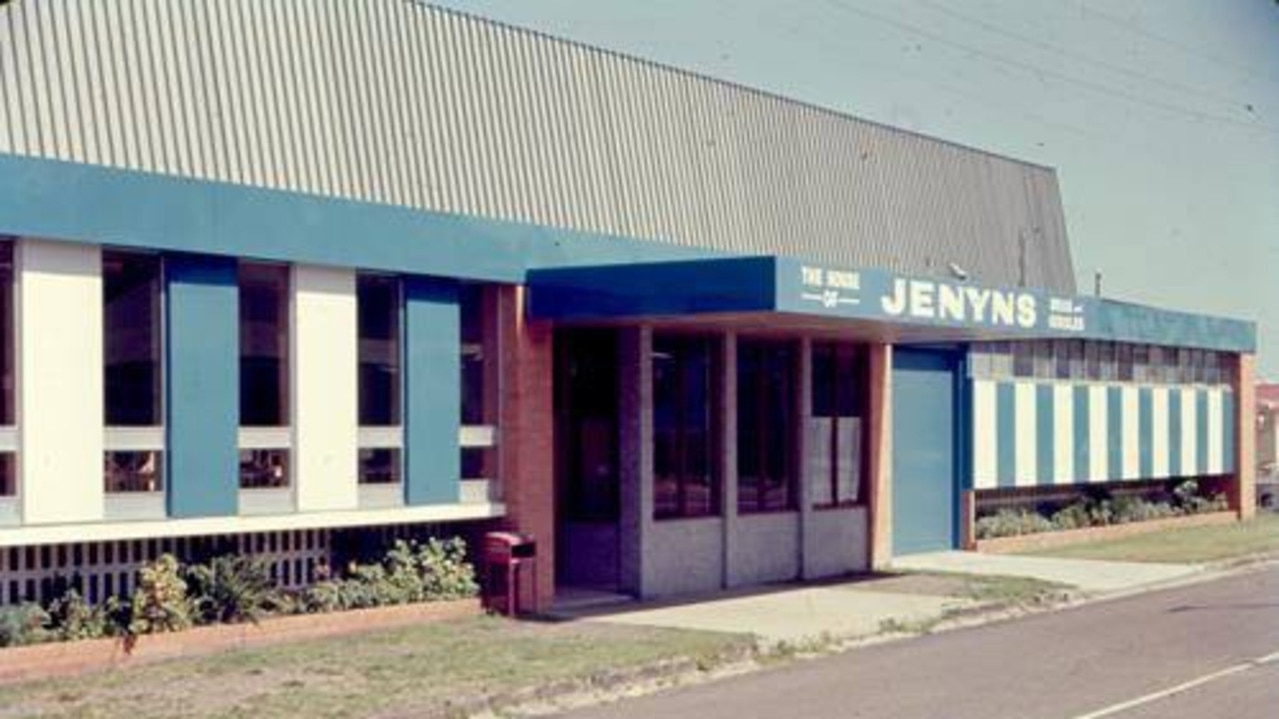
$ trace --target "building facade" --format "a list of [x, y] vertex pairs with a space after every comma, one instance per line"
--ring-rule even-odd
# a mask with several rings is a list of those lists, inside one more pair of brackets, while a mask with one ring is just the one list
[[1237, 429], [1253, 416], [1252, 323], [1078, 297], [1054, 171], [695, 75], [405, 0], [18, 1], [0, 7], [0, 336], [4, 392], [0, 422], [0, 603], [36, 597], [57, 577], [74, 577], [94, 599], [129, 588], [137, 564], [163, 551], [191, 554], [229, 548], [268, 556], [279, 582], [301, 585], [337, 553], [396, 531], [469, 531], [505, 525], [536, 536], [543, 598], [560, 586], [585, 585], [653, 596], [878, 568], [895, 554], [959, 546], [972, 523], [964, 506], [1041, 491], [1197, 478], [1226, 490], [1240, 515], [1251, 510], [1253, 433]]

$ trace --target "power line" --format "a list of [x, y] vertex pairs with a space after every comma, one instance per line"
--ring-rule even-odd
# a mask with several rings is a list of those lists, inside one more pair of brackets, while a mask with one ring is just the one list
[[989, 22], [956, 11], [932, 0], [916, 0], [921, 4], [960, 22], [978, 27], [990, 33], [1018, 41], [1072, 60], [1151, 83], [1212, 99], [1225, 102], [1238, 108], [1249, 108], [1251, 103], [1197, 87], [1133, 70], [1123, 66], [1089, 57], [1071, 50], [1059, 44], [1021, 34]]
[[1142, 105], [1208, 122], [1237, 127], [1249, 131], [1279, 136], [1279, 128], [1259, 123], [1249, 123], [1179, 105], [1141, 97], [1113, 87], [1085, 80], [1049, 69], [1031, 65], [978, 48], [957, 42], [938, 34], [862, 8], [852, 6], [839, 0], [827, 0], [827, 4], [836, 9], [892, 26], [902, 31], [923, 37], [993, 62], [1043, 77], [1052, 77], [1060, 81], [1088, 89], [1094, 92], [1124, 100], [1133, 104]]
[[1144, 29], [1140, 25], [1086, 6], [1083, 11], [1088, 15], [1096, 17], [1118, 28], [1144, 37], [1150, 40], [1161, 43], [1187, 54], [1195, 56], [1222, 67], [1236, 70], [1251, 78], [1279, 84], [1279, 75], [1261, 70], [1253, 66], [1226, 60], [1186, 43]]

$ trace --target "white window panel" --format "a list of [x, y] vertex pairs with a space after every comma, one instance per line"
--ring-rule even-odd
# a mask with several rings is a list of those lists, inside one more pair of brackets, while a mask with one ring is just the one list
[[281, 449], [292, 448], [292, 427], [240, 427], [238, 435], [239, 449]]
[[460, 427], [459, 436], [459, 445], [464, 448], [485, 448], [495, 446], [497, 437], [496, 427], [489, 425], [468, 425]]
[[387, 448], [401, 448], [403, 444], [403, 431], [401, 426], [361, 426], [358, 431], [358, 437], [359, 447], [368, 449]]
[[109, 451], [162, 451], [165, 446], [165, 432], [164, 427], [156, 426], [152, 427], [105, 427], [105, 449]]

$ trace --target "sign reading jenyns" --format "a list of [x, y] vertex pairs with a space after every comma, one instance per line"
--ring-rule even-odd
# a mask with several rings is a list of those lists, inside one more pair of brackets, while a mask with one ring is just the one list
[[1031, 291], [996, 289], [929, 279], [906, 278], [872, 271], [848, 271], [801, 265], [801, 299], [829, 310], [837, 310], [845, 306], [861, 306], [855, 314], [919, 320], [924, 322], [1032, 330], [1044, 328], [1058, 332], [1082, 332], [1085, 328], [1085, 307], [1073, 298], [1047, 297]]

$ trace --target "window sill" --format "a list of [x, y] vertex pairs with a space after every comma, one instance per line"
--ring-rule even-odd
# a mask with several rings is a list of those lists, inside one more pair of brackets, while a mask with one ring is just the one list
[[359, 509], [382, 509], [395, 508], [404, 506], [404, 486], [400, 483], [372, 483], [359, 485]]
[[813, 505], [812, 509], [819, 512], [858, 509], [865, 509], [868, 505], [864, 502], [853, 502], [843, 502], [817, 505]]
[[148, 520], [166, 519], [167, 513], [165, 492], [118, 492], [105, 494], [104, 515], [107, 520], [115, 521]]
[[686, 516], [682, 515], [653, 515], [654, 522], [664, 523], [687, 522], [714, 520], [722, 520], [722, 514], [717, 513], [713, 514], [693, 515]]
[[745, 510], [738, 508], [737, 516], [742, 517], [767, 516], [771, 516], [793, 514], [798, 514], [799, 510], [795, 507], [786, 507], [788, 508], [766, 509], [753, 509]]
[[19, 499], [15, 496], [9, 496], [7, 497], [0, 497], [0, 526], [15, 526], [21, 524], [21, 517], [19, 503]]
[[287, 514], [295, 512], [295, 506], [292, 488], [240, 488], [239, 493], [239, 515], [247, 515]]

